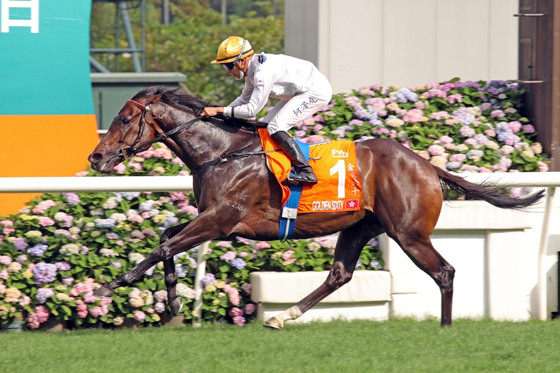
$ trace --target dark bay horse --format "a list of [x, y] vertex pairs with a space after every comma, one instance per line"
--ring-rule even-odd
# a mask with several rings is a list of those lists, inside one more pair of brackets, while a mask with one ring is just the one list
[[[173, 256], [209, 240], [226, 240], [236, 236], [257, 240], [277, 240], [279, 236], [279, 222], [281, 206], [281, 189], [267, 168], [255, 122], [228, 118], [207, 118], [199, 116], [206, 103], [179, 91], [150, 87], [141, 91], [125, 104], [113, 121], [107, 133], [88, 158], [95, 170], [108, 173], [126, 158], [150, 146], [153, 142], [162, 141], [189, 167], [193, 176], [193, 188], [199, 213], [195, 220], [169, 228], [162, 234], [160, 245], [144, 260], [128, 272], [97, 289], [96, 296], [112, 296], [115, 287], [131, 284], [159, 261], [164, 261], [165, 278], [171, 310], [176, 313], [183, 305], [175, 290], [177, 282]], [[325, 282], [297, 304], [265, 322], [266, 326], [282, 328], [286, 320], [296, 319], [320, 301], [350, 280], [362, 249], [369, 240], [384, 232], [395, 240], [416, 265], [433, 279], [442, 291], [441, 325], [450, 325], [452, 321], [452, 304], [454, 269], [433, 247], [430, 238], [440, 214], [444, 193], [449, 190], [486, 201], [500, 208], [518, 209], [535, 204], [543, 197], [544, 190], [519, 200], [501, 194], [491, 186], [474, 184], [434, 166], [404, 146], [388, 139], [373, 139], [355, 143], [363, 192], [361, 210], [348, 212], [300, 214], [296, 222], [293, 239], [307, 238], [340, 232], [335, 251], [334, 263]]]

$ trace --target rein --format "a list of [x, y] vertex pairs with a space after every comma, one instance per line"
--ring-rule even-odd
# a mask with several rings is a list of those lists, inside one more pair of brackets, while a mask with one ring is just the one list
[[[155, 138], [140, 145], [137, 145], [143, 133], [146, 124], [145, 117], [152, 104], [144, 105], [137, 101], [133, 100], [127, 100], [127, 102], [142, 110], [141, 125], [137, 138], [132, 145], [121, 148], [120, 152], [123, 157], [127, 159], [149, 147], [153, 144], [162, 141], [166, 139], [190, 125], [204, 118], [202, 115], [195, 118], [170, 130]], [[252, 156], [270, 153], [280, 151], [276, 149], [275, 150], [248, 152], [240, 152], [250, 146], [248, 145], [240, 149], [220, 155], [217, 159], [210, 161], [198, 166], [196, 170], [191, 171], [195, 173], [200, 171], [207, 166], [214, 166], [236, 158], [244, 158]]]

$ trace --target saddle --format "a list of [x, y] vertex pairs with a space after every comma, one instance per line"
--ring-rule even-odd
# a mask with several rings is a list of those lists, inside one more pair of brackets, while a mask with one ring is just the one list
[[[359, 210], [361, 206], [362, 184], [357, 171], [355, 144], [350, 140], [332, 140], [326, 143], [310, 144], [302, 143], [296, 140], [300, 147], [308, 147], [309, 163], [318, 179], [318, 183], [314, 185], [302, 185], [301, 194], [296, 213], [342, 212]], [[267, 151], [267, 164], [269, 169], [275, 176], [282, 190], [282, 207], [285, 206], [292, 193], [289, 186], [282, 183], [288, 176], [292, 168], [290, 159], [279, 149], [281, 149], [270, 136], [265, 128], [258, 130], [264, 150]], [[308, 149], [303, 149], [304, 155]]]

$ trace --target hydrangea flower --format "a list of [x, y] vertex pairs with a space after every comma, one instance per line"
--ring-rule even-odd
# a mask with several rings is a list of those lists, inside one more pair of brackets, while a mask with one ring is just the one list
[[27, 250], [27, 251], [30, 255], [38, 257], [43, 255], [48, 248], [48, 246], [43, 244], [37, 244], [35, 245]]
[[50, 288], [39, 288], [37, 293], [36, 297], [39, 303], [43, 304], [54, 295], [54, 291]]
[[33, 270], [33, 276], [35, 280], [38, 285], [42, 285], [48, 283], [53, 282], [56, 276], [57, 269], [55, 264], [41, 262], [36, 264]]
[[246, 266], [246, 262], [244, 260], [240, 258], [233, 259], [230, 263], [232, 266], [240, 270], [244, 268]]

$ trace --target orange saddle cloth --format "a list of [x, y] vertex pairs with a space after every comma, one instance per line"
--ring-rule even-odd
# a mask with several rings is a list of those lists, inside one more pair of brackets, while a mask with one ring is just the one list
[[[355, 146], [351, 140], [337, 140], [326, 143], [309, 144], [310, 150], [309, 163], [318, 179], [318, 183], [314, 185], [304, 185], [298, 208], [298, 213], [326, 212], [335, 212], [359, 210], [361, 205], [362, 187], [357, 168]], [[282, 206], [284, 206], [290, 196], [290, 188], [282, 183], [288, 176], [291, 171], [291, 162], [282, 151], [274, 151], [282, 148], [270, 137], [266, 129], [260, 128], [259, 133], [264, 151], [272, 151], [267, 153], [268, 167], [276, 177], [282, 189]]]

